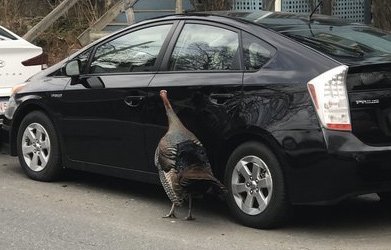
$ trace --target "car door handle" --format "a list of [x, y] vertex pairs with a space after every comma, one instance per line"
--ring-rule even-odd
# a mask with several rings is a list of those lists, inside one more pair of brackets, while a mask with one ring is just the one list
[[209, 98], [212, 103], [220, 105], [223, 104], [234, 97], [234, 94], [225, 93], [221, 93], [217, 94], [218, 93], [214, 93], [210, 94]]
[[125, 104], [131, 107], [138, 107], [141, 103], [144, 100], [145, 96], [126, 96], [124, 99]]

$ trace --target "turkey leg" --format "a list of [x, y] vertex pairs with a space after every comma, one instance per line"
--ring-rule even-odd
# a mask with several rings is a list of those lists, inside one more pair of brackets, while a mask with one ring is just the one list
[[186, 219], [184, 220], [195, 220], [194, 216], [193, 218], [192, 215], [191, 211], [192, 209], [192, 197], [190, 193], [189, 195], [189, 207], [188, 216], [184, 218]]
[[169, 214], [168, 213], [165, 217], [164, 215], [163, 218], [176, 218], [175, 213], [175, 207], [176, 207], [174, 203], [173, 203], [170, 211]]

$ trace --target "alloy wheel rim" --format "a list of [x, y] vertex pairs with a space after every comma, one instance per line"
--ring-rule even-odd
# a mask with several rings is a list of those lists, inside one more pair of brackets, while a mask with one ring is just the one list
[[236, 165], [232, 175], [231, 184], [233, 197], [238, 207], [245, 213], [249, 215], [257, 215], [263, 212], [269, 204], [273, 193], [273, 186], [272, 177], [266, 163], [260, 158], [256, 156], [244, 156]]
[[33, 123], [27, 126], [23, 134], [22, 141], [22, 152], [24, 160], [27, 166], [33, 171], [38, 172], [43, 170], [46, 166], [49, 160], [51, 148], [50, 143], [50, 139], [47, 132], [43, 126], [37, 123]]

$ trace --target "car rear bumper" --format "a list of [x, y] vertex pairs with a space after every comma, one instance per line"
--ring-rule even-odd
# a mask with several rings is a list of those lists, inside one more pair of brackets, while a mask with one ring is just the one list
[[[4, 117], [0, 116], [0, 148], [2, 152], [10, 153], [9, 152], [9, 140], [8, 131], [5, 131], [3, 125], [3, 118]], [[5, 150], [6, 149], [8, 150]]]
[[5, 110], [8, 105], [8, 103], [9, 97], [6, 97], [0, 96], [0, 124], [4, 123], [3, 122], [4, 114]]
[[3, 139], [3, 133], [5, 137], [5, 131], [3, 131], [3, 127], [4, 115], [0, 114], [0, 143], [1, 145], [4, 140]]
[[1, 151], [9, 154], [10, 153], [9, 134], [9, 127], [3, 124], [3, 121], [1, 116], [0, 118], [1, 121], [0, 126], [0, 147]]
[[363, 143], [350, 132], [344, 132], [324, 130], [315, 130], [311, 131], [297, 131], [291, 132], [289, 138], [290, 142], [288, 144], [286, 139], [277, 136], [285, 152], [288, 166], [285, 172], [286, 176], [288, 189], [292, 203], [297, 204], [323, 204], [336, 202], [350, 196], [385, 191], [391, 191], [391, 146], [379, 147], [373, 147]]

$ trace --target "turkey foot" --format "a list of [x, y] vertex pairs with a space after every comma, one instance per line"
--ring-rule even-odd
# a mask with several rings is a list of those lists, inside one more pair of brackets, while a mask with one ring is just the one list
[[170, 212], [166, 215], [161, 218], [176, 218], [175, 213], [175, 205], [173, 202]]

